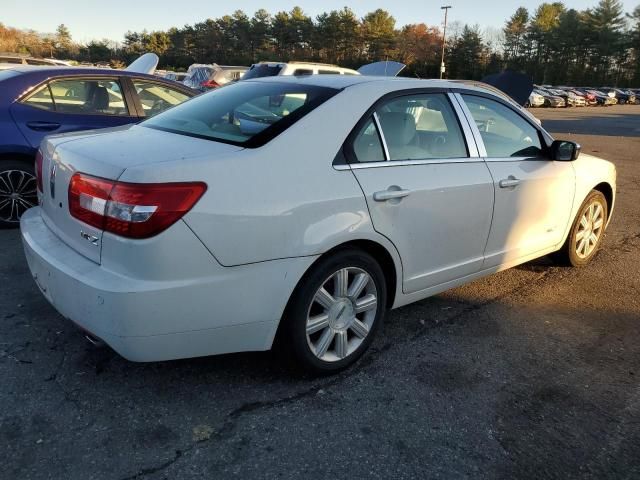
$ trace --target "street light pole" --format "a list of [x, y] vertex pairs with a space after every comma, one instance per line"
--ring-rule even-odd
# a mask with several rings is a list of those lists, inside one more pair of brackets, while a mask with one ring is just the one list
[[450, 5], [448, 6], [442, 6], [441, 9], [445, 11], [444, 26], [443, 32], [442, 49], [441, 61], [440, 72], [440, 79], [442, 79], [445, 71], [445, 66], [444, 59], [445, 55], [446, 37], [447, 19], [448, 9], [452, 8]]

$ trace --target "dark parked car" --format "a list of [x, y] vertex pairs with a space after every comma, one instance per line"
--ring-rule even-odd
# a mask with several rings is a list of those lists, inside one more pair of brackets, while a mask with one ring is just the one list
[[64, 67], [22, 67], [0, 71], [0, 227], [17, 227], [20, 217], [24, 211], [37, 203], [34, 162], [40, 142], [48, 134], [113, 127], [134, 123], [161, 112], [198, 94], [199, 93], [183, 85], [153, 76], [127, 71]]
[[619, 104], [635, 104], [636, 100], [636, 95], [633, 91], [629, 90], [621, 89], [614, 89], [615, 94]]

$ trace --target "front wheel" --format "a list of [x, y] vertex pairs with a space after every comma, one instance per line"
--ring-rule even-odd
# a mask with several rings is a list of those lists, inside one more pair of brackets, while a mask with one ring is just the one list
[[339, 251], [319, 262], [303, 278], [293, 294], [283, 319], [282, 332], [285, 341], [280, 345], [289, 352], [298, 366], [313, 373], [334, 373], [351, 365], [366, 351], [382, 323], [386, 309], [386, 283], [381, 267], [370, 254], [357, 250], [350, 249]]
[[17, 228], [19, 225], [20, 218], [26, 210], [38, 204], [37, 193], [37, 183], [33, 165], [24, 161], [14, 160], [2, 160], [0, 163], [0, 228]]
[[586, 265], [592, 260], [601, 244], [605, 229], [608, 213], [607, 201], [601, 192], [592, 190], [579, 209], [566, 242], [562, 249], [555, 254], [556, 259], [561, 263], [570, 265], [576, 267], [581, 267]]

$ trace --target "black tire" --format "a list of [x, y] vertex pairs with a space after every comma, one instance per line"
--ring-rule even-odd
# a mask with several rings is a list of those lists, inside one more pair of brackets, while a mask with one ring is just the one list
[[[368, 348], [382, 325], [386, 311], [387, 288], [384, 274], [380, 266], [372, 256], [361, 250], [349, 248], [350, 249], [339, 250], [315, 264], [303, 277], [294, 291], [284, 314], [278, 335], [277, 347], [292, 362], [294, 367], [313, 374], [330, 374], [338, 372], [348, 367], [358, 360]], [[369, 313], [363, 313], [374, 319], [363, 339], [345, 327], [344, 332], [345, 338], [350, 335], [347, 345], [354, 350], [339, 360], [336, 354], [334, 361], [326, 361], [316, 356], [316, 350], [312, 349], [313, 335], [323, 336], [327, 329], [334, 331], [331, 325], [307, 336], [307, 321], [313, 309], [324, 308], [313, 299], [320, 288], [329, 284], [334, 273], [347, 268], [366, 272], [374, 286], [377, 298], [375, 309], [371, 308]], [[337, 334], [329, 341], [326, 356], [331, 355], [331, 345], [338, 353]], [[337, 296], [334, 289], [331, 295], [337, 300], [348, 302], [347, 298]], [[340, 320], [344, 307], [333, 322]], [[346, 278], [356, 278], [350, 272]], [[366, 289], [373, 288], [368, 282]], [[329, 314], [332, 310], [327, 309], [325, 313]], [[361, 320], [364, 315], [359, 313]], [[347, 286], [352, 284], [347, 280]], [[326, 336], [334, 335], [330, 333]]]
[[33, 162], [22, 160], [0, 160], [0, 228], [18, 228], [20, 218], [29, 205], [36, 206], [38, 202], [37, 197], [35, 173]]
[[[577, 267], [587, 266], [594, 257], [601, 246], [605, 231], [606, 224], [608, 216], [608, 207], [606, 199], [602, 193], [596, 190], [592, 190], [581, 205], [575, 218], [567, 239], [565, 243], [561, 249], [553, 255], [554, 260], [559, 264]], [[594, 202], [600, 205], [602, 209], [602, 224], [601, 229], [597, 234], [597, 240], [593, 248], [588, 255], [581, 256], [578, 252], [578, 233], [582, 231], [581, 226], [581, 221], [588, 209]], [[593, 230], [587, 229], [590, 233]]]

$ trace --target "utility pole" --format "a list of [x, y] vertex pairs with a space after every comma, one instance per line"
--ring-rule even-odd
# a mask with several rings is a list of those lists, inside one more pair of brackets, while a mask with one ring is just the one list
[[443, 34], [442, 47], [441, 63], [440, 70], [440, 79], [442, 79], [445, 71], [445, 66], [444, 59], [445, 55], [446, 37], [447, 19], [448, 9], [452, 8], [450, 5], [448, 6], [442, 6], [441, 9], [445, 11], [444, 24]]

